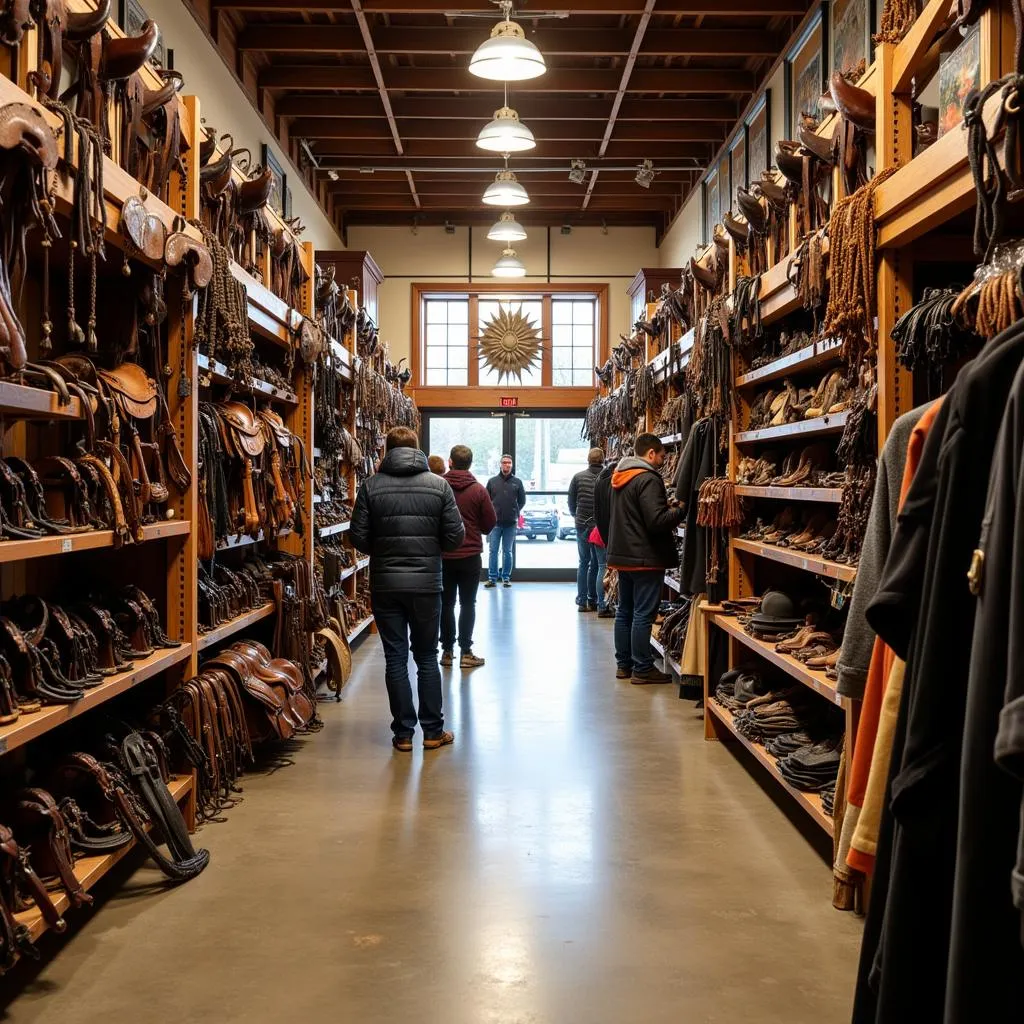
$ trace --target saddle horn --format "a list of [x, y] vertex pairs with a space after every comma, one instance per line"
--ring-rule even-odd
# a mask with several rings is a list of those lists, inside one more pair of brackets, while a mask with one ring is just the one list
[[69, 12], [66, 16], [67, 20], [64, 34], [66, 39], [73, 42], [78, 42], [87, 40], [101, 31], [106, 24], [111, 12], [112, 0], [101, 0], [95, 10], [78, 13]]
[[139, 36], [103, 40], [104, 44], [100, 69], [100, 77], [105, 81], [123, 80], [139, 70], [152, 56], [159, 40], [159, 28], [155, 21], [148, 20], [143, 23]]
[[875, 97], [867, 91], [850, 83], [838, 72], [833, 72], [830, 82], [830, 93], [841, 116], [862, 130], [873, 133], [876, 125], [876, 106]]

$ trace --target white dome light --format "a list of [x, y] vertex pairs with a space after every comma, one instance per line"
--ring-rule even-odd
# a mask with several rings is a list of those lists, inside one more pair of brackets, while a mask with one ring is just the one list
[[511, 211], [504, 211], [499, 219], [490, 229], [487, 235], [488, 240], [506, 242], [522, 241], [528, 236], [525, 230], [518, 222]]
[[507, 20], [494, 25], [489, 38], [480, 45], [472, 56], [468, 70], [477, 77], [497, 81], [521, 81], [535, 78], [547, 71], [544, 58], [534, 43], [526, 39], [523, 30], [517, 23]]
[[487, 187], [481, 201], [486, 205], [508, 207], [521, 206], [529, 203], [529, 196], [525, 189], [518, 181], [514, 173], [509, 170], [502, 170], [497, 173], [494, 181]]
[[492, 270], [492, 276], [503, 278], [520, 278], [526, 276], [526, 269], [513, 249], [506, 248]]
[[535, 148], [536, 142], [532, 131], [520, 121], [518, 113], [506, 105], [494, 112], [494, 117], [480, 132], [476, 141], [477, 147], [491, 152], [506, 153], [522, 152]]

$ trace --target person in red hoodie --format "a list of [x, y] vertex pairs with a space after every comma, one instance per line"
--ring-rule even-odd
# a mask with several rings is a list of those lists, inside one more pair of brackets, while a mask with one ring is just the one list
[[476, 598], [481, 576], [483, 539], [496, 526], [496, 512], [486, 488], [469, 472], [473, 457], [472, 449], [464, 445], [456, 445], [450, 450], [449, 471], [444, 478], [450, 485], [465, 526], [465, 538], [460, 548], [444, 555], [442, 564], [443, 582], [441, 624], [442, 667], [452, 666], [456, 636], [455, 603], [459, 601], [458, 641], [460, 649], [460, 668], [465, 669], [483, 666], [486, 660], [475, 655], [472, 648]]

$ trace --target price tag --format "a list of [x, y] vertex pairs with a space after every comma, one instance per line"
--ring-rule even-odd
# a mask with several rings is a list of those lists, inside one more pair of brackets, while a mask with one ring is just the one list
[[66, 553], [71, 552], [73, 548], [73, 544], [71, 538], [63, 538], [61, 544], [61, 553]]

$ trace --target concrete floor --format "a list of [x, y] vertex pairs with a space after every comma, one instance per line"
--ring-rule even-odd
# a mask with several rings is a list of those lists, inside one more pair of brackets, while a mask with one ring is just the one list
[[859, 922], [830, 908], [830, 872], [799, 832], [726, 748], [704, 741], [699, 717], [670, 687], [637, 688], [614, 680], [610, 621], [578, 615], [566, 585], [526, 585], [480, 594], [477, 647], [489, 663], [472, 674], [446, 671], [448, 725], [458, 734], [455, 748], [402, 755], [391, 752], [379, 640], [370, 635], [356, 651], [356, 667], [342, 706], [324, 705], [325, 731], [306, 740], [292, 767], [246, 781], [244, 801], [197, 837], [213, 854], [205, 874], [178, 889], [161, 890], [156, 872], [142, 867], [87, 921], [7, 1008], [5, 1021], [95, 1024], [121, 1018], [138, 1024], [340, 1022], [450, 1024], [737, 1024], [839, 1024], [848, 1020], [860, 931]]

